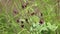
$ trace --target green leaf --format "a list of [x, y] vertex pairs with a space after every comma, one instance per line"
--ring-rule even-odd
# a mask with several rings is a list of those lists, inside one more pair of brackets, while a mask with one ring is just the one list
[[39, 22], [39, 17], [38, 17], [34, 15], [35, 16], [31, 16], [30, 19], [32, 22], [37, 22], [35, 23]]
[[54, 24], [52, 25], [49, 23], [47, 23], [47, 27], [52, 31], [54, 31], [59, 27]]

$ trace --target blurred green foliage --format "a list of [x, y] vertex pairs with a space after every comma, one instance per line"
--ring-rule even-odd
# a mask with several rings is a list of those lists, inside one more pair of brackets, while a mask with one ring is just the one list
[[[49, 31], [51, 34], [56, 34], [57, 33], [57, 34], [60, 34], [60, 23], [59, 22], [60, 22], [60, 18], [59, 18], [60, 17], [60, 13], [58, 9], [60, 8], [58, 7], [58, 2], [57, 2], [58, 0], [0, 0], [0, 34], [31, 34], [31, 32], [30, 32], [30, 27], [33, 25], [35, 26], [35, 24], [34, 23], [39, 23], [40, 20], [41, 20], [41, 18], [43, 18], [45, 23], [48, 23], [49, 22], [50, 24], [55, 24], [58, 25], [58, 27], [57, 30], [53, 32], [52, 31]], [[55, 27], [55, 25], [50, 25], [50, 26], [48, 26], [52, 30], [53, 28], [52, 27]], [[28, 3], [25, 5], [26, 7], [24, 8], [22, 6], [24, 3]], [[44, 15], [41, 17], [41, 12]], [[28, 19], [28, 24], [25, 19]], [[37, 26], [39, 29], [38, 29], [39, 30], [40, 28], [39, 28], [40, 27], [40, 25]], [[24, 25], [24, 27], [22, 28], [21, 25]], [[19, 19], [19, 22], [17, 22], [17, 19]], [[23, 24], [20, 22], [23, 21]], [[30, 14], [34, 13], [33, 15]], [[43, 31], [46, 32], [46, 31]], [[27, 6], [26, 5], [27, 5]], [[49, 25], [49, 24], [48, 24]], [[44, 27], [45, 28], [45, 27]], [[52, 28], [52, 29], [51, 28]], [[39, 34], [40, 34], [40, 33]], [[49, 34], [49, 33], [48, 33]]]

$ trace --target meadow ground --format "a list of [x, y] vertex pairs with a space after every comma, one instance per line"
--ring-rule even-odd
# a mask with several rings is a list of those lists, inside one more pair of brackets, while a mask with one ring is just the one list
[[[49, 23], [58, 25], [58, 26], [57, 30], [53, 32], [52, 31], [49, 33], [54, 34], [60, 34], [60, 0], [0, 0], [0, 34], [31, 34], [29, 31], [32, 24], [33, 23], [37, 23], [38, 21], [38, 24], [41, 19], [41, 24], [44, 22], [48, 23], [49, 21]], [[36, 33], [35, 32], [35, 34], [36, 34]]]

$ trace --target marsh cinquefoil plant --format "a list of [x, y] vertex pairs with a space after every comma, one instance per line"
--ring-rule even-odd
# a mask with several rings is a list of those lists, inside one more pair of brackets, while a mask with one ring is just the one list
[[30, 26], [30, 30], [31, 34], [50, 34], [52, 30], [53, 31], [54, 31], [59, 27], [54, 24], [52, 26], [52, 24], [48, 22], [48, 23], [41, 24], [37, 23], [33, 23], [31, 27]]

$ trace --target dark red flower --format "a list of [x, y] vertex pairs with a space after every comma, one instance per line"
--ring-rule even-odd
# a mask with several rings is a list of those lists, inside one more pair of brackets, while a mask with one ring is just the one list
[[29, 3], [24, 3], [22, 4], [22, 8], [28, 7], [27, 6], [27, 4]]
[[42, 24], [44, 23], [44, 20], [42, 18], [39, 23]]
[[33, 13], [35, 12], [31, 13], [32, 17], [35, 13]]
[[41, 15], [42, 16], [43, 16], [42, 12]]
[[17, 9], [14, 9], [13, 12], [14, 14], [18, 14], [18, 13]]
[[25, 20], [28, 24], [28, 19], [26, 19]]
[[24, 26], [25, 25], [21, 25], [22, 29]]
[[21, 21], [22, 24], [25, 22]]
[[17, 19], [17, 22], [19, 22], [19, 19]]

